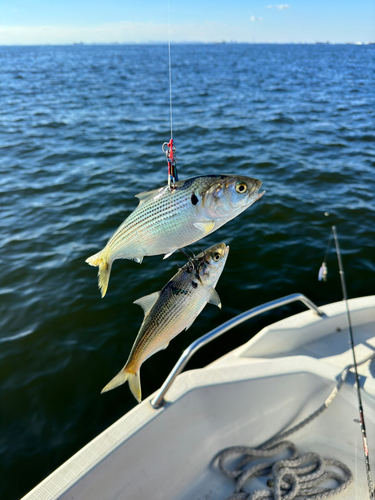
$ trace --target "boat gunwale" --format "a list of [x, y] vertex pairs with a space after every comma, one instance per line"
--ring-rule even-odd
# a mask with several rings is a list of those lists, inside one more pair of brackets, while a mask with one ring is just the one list
[[308, 308], [324, 319], [325, 315], [308, 297], [301, 293], [295, 293], [260, 305], [250, 309], [236, 316], [197, 339], [186, 348], [173, 368], [156, 395], [151, 401], [151, 405], [156, 409], [161, 408], [165, 403], [165, 396], [176, 378], [182, 371], [188, 362], [199, 349], [233, 328], [254, 317], [265, 312], [287, 305], [293, 302], [300, 301]]

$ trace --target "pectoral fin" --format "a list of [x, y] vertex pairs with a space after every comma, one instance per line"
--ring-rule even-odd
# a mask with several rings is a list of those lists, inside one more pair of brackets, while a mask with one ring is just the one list
[[194, 226], [200, 230], [206, 235], [214, 229], [215, 223], [214, 221], [206, 221], [204, 222], [200, 222], [194, 223]]
[[218, 294], [214, 288], [211, 288], [209, 293], [208, 302], [209, 303], [218, 306], [221, 310], [222, 303], [221, 305], [221, 300]]
[[164, 255], [163, 260], [166, 259], [174, 253], [177, 249], [174, 249], [168, 253]]
[[192, 322], [186, 326], [185, 331], [189, 329], [194, 322], [196, 318], [194, 318]]
[[141, 264], [143, 260], [143, 256], [139, 256], [141, 257], [133, 257], [133, 259], [136, 263]]
[[142, 306], [145, 316], [147, 315], [159, 297], [160, 295], [160, 290], [159, 292], [155, 292], [153, 293], [138, 299], [132, 303]]

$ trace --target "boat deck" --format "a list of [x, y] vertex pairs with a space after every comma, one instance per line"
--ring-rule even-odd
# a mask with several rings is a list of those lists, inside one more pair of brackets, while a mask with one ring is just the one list
[[[219, 472], [213, 458], [221, 449], [235, 445], [257, 446], [279, 432], [299, 422], [319, 407], [331, 392], [342, 369], [352, 362], [348, 341], [345, 305], [341, 302], [323, 307], [326, 317], [322, 318], [309, 311], [291, 317], [269, 326], [244, 345], [203, 369], [187, 371], [178, 377], [168, 393], [167, 404], [156, 411], [150, 404], [151, 396], [114, 424], [69, 460], [23, 499], [28, 500], [74, 499], [87, 500], [138, 499], [169, 500], [222, 500], [233, 492], [233, 483]], [[335, 497], [341, 500], [365, 499], [367, 492], [367, 486], [360, 428], [356, 421], [358, 414], [354, 377], [350, 372], [346, 382], [329, 408], [312, 422], [289, 438], [301, 452], [314, 451], [328, 458], [337, 458], [350, 467], [354, 474], [354, 483], [349, 490]], [[349, 301], [356, 342], [358, 362], [375, 351], [375, 296]], [[375, 403], [374, 360], [360, 366], [363, 403], [367, 426], [370, 454], [375, 448]], [[261, 487], [260, 482], [254, 481], [248, 491]]]

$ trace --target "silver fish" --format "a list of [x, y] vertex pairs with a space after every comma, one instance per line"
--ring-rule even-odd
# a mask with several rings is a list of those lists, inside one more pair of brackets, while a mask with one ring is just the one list
[[328, 270], [325, 262], [323, 262], [321, 268], [319, 269], [318, 278], [319, 281], [327, 281]]
[[139, 204], [132, 214], [122, 223], [101, 251], [85, 260], [88, 264], [99, 267], [98, 279], [102, 297], [106, 294], [112, 264], [115, 259], [132, 259], [141, 264], [144, 256], [164, 254], [166, 258], [178, 249], [190, 245], [211, 233], [238, 215], [260, 198], [265, 192], [258, 194], [262, 181], [244, 176], [210, 175], [196, 177], [177, 182], [174, 188], [170, 190], [167, 186], [151, 191], [138, 194]]
[[230, 249], [223, 242], [207, 249], [183, 266], [161, 291], [150, 294], [134, 302], [143, 308], [145, 316], [125, 366], [104, 388], [101, 393], [106, 392], [128, 381], [131, 390], [137, 401], [141, 402], [140, 368], [143, 362], [155, 353], [167, 347], [170, 341], [182, 331], [188, 329], [203, 309], [207, 303], [212, 303], [221, 308], [221, 302], [215, 288], [222, 272]]

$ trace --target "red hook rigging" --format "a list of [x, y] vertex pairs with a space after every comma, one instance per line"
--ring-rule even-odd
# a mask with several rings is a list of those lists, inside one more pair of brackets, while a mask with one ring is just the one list
[[172, 189], [174, 188], [174, 184], [178, 181], [177, 167], [176, 166], [177, 158], [175, 152], [176, 152], [176, 148], [173, 143], [173, 138], [168, 142], [163, 143], [162, 150], [166, 154], [168, 165], [168, 187]]

